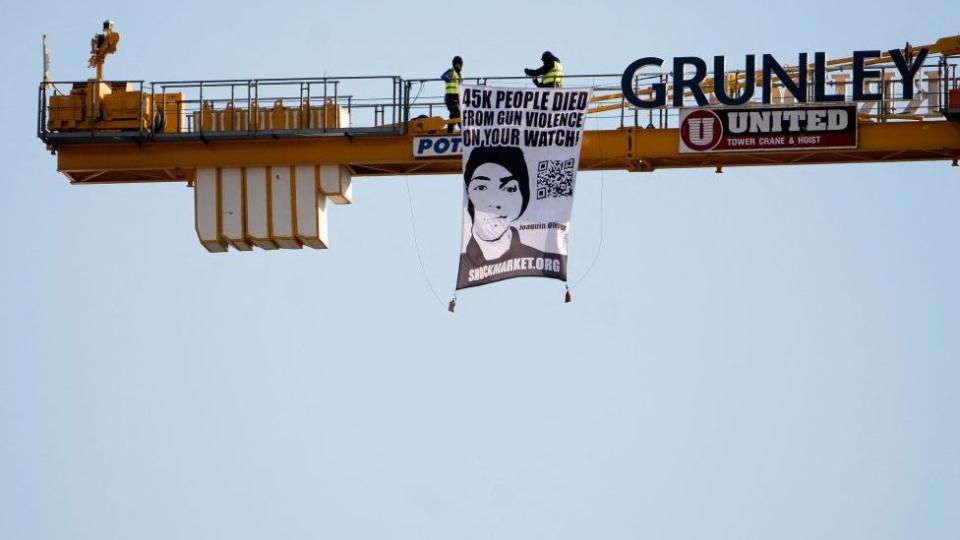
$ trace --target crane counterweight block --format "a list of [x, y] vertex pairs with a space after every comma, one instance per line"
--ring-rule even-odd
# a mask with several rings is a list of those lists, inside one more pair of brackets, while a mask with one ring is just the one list
[[326, 205], [328, 201], [337, 204], [349, 204], [352, 200], [352, 175], [346, 167], [339, 165], [318, 165], [298, 164], [242, 167], [202, 167], [196, 170], [195, 191], [195, 219], [196, 231], [201, 244], [210, 252], [225, 252], [231, 247], [240, 251], [250, 251], [255, 246], [262, 249], [300, 249], [304, 247], [324, 250], [329, 244]]

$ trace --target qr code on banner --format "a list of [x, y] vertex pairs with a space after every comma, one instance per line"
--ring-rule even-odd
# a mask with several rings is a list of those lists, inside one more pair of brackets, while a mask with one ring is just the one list
[[565, 160], [546, 160], [538, 162], [537, 175], [537, 199], [561, 197], [569, 197], [573, 194], [575, 171], [573, 158]]

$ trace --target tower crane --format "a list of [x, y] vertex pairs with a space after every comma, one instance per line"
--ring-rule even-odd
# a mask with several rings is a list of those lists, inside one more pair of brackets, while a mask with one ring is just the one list
[[[84, 81], [41, 82], [38, 92], [37, 135], [57, 158], [57, 169], [73, 184], [106, 184], [140, 182], [185, 182], [195, 192], [196, 228], [201, 244], [212, 253], [229, 250], [323, 248], [328, 246], [326, 203], [350, 204], [354, 177], [395, 175], [459, 174], [462, 166], [458, 150], [459, 136], [446, 134], [447, 121], [433, 113], [444, 108], [429, 88], [439, 88], [439, 80], [384, 76], [180, 81], [104, 80], [103, 68], [107, 55], [115, 53], [121, 36], [108, 20], [91, 42], [90, 67], [95, 68], [95, 78]], [[960, 49], [960, 36], [951, 36], [921, 47], [905, 46], [866, 60], [848, 57], [828, 61], [802, 78], [800, 66], [786, 67], [774, 88], [774, 103], [785, 108], [801, 106], [784, 88], [783, 78], [805, 80], [811, 96], [813, 84], [828, 85], [837, 94], [846, 95], [850, 89], [850, 74], [859, 62], [879, 72], [871, 90], [879, 98], [856, 103], [856, 144], [841, 148], [763, 149], [685, 152], [681, 143], [683, 109], [722, 109], [718, 102], [691, 105], [692, 91], [684, 91], [682, 108], [670, 104], [648, 109], [637, 108], [626, 99], [621, 80], [638, 96], [650, 95], [656, 82], [669, 89], [684, 82], [679, 73], [566, 75], [569, 84], [595, 88], [579, 161], [581, 170], [621, 170], [650, 173], [659, 169], [709, 167], [721, 173], [724, 167], [912, 161], [945, 161], [957, 167], [960, 156], [960, 85], [956, 71]], [[700, 87], [709, 91], [719, 84], [731, 95], [765, 83], [763, 72], [728, 71], [703, 77]], [[895, 59], [912, 57], [919, 49], [929, 54], [913, 79], [902, 83], [916, 92], [897, 92]], [[515, 77], [484, 77], [471, 80], [477, 84], [519, 84]]]

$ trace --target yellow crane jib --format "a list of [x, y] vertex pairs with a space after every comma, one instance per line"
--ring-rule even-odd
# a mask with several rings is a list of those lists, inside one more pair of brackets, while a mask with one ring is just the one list
[[[446, 132], [450, 121], [435, 113], [445, 106], [428, 88], [436, 79], [404, 79], [400, 75], [134, 82], [102, 80], [104, 59], [116, 52], [120, 37], [111, 21], [91, 41], [89, 66], [96, 68], [96, 79], [58, 83], [72, 86], [68, 95], [60, 92], [54, 82], [45, 81], [39, 86], [38, 136], [57, 157], [57, 169], [74, 183], [185, 182], [194, 190], [196, 235], [211, 253], [233, 250], [323, 248], [328, 247], [327, 204], [351, 204], [353, 178], [382, 175], [460, 174], [463, 134]], [[796, 66], [781, 65], [766, 54], [759, 67], [752, 55], [745, 56], [745, 67], [731, 72], [715, 60], [712, 73], [701, 59], [694, 74], [681, 69], [589, 75], [595, 89], [590, 128], [584, 132], [579, 169], [648, 172], [666, 168], [752, 166], [947, 160], [955, 165], [960, 161], [960, 36], [949, 36], [926, 45], [879, 51], [854, 51], [854, 56], [830, 60], [816, 52], [812, 63], [800, 52]], [[635, 107], [630, 97], [649, 103], [669, 93], [675, 98], [654, 107]], [[744, 102], [738, 106], [724, 105], [717, 94]], [[477, 84], [507, 77], [477, 79]]]

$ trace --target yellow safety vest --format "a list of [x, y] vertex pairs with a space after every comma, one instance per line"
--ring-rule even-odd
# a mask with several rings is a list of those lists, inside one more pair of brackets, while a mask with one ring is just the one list
[[446, 83], [445, 90], [445, 94], [458, 94], [460, 82], [462, 79], [461, 74], [454, 69], [450, 69], [449, 71], [451, 75], [451, 80]]
[[556, 60], [552, 69], [543, 76], [541, 83], [545, 85], [553, 83], [555, 87], [560, 87], [563, 85], [564, 79], [563, 67], [561, 63]]

